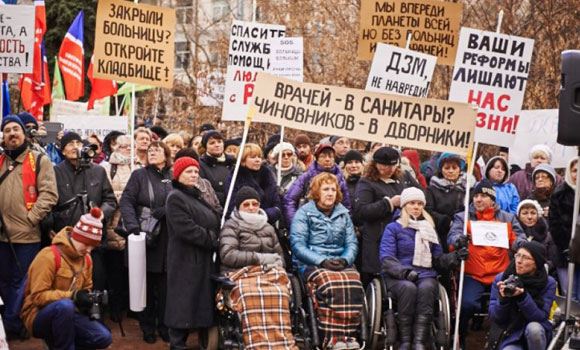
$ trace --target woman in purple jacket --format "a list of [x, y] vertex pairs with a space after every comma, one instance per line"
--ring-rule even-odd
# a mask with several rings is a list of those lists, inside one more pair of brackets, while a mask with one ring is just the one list
[[413, 349], [426, 349], [430, 333], [433, 316], [433, 308], [438, 295], [437, 269], [446, 269], [453, 268], [459, 265], [461, 259], [468, 257], [465, 249], [447, 254], [444, 254], [434, 227], [433, 218], [423, 209], [426, 202], [424, 192], [415, 187], [410, 187], [403, 190], [400, 198], [402, 210], [395, 213], [393, 222], [386, 226], [382, 238], [380, 248], [380, 258], [383, 274], [387, 287], [397, 301], [398, 317], [398, 327], [400, 339], [399, 349], [405, 350], [410, 348], [413, 339]]

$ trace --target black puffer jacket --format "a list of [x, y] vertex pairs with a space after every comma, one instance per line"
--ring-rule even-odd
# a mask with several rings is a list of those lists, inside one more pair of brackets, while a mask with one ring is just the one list
[[207, 154], [205, 154], [200, 157], [200, 176], [210, 181], [211, 184], [222, 207], [224, 206], [228, 190], [226, 186], [225, 188], [226, 179], [232, 170], [235, 164], [235, 160], [233, 157], [224, 154], [223, 160], [220, 160]]
[[[565, 182], [557, 188], [552, 195], [550, 200], [549, 219], [549, 226], [552, 237], [558, 249], [559, 255], [562, 256], [564, 251], [568, 249], [570, 243], [573, 219], [574, 197], [575, 194], [573, 189]], [[558, 262], [557, 267], [565, 267], [567, 263], [562, 257]]]
[[[135, 170], [129, 179], [121, 197], [120, 205], [123, 227], [129, 233], [139, 232], [139, 216], [142, 208], [145, 207], [152, 209], [153, 215], [161, 221], [161, 229], [158, 243], [155, 247], [147, 248], [147, 271], [152, 272], [163, 272], [167, 270], [166, 264], [167, 250], [167, 239], [166, 216], [165, 201], [170, 191], [172, 190], [171, 181], [172, 174], [170, 169], [166, 167], [162, 171], [153, 166], [147, 166], [147, 167]], [[150, 181], [153, 189], [153, 201], [151, 205], [150, 200], [148, 186], [148, 181]]]

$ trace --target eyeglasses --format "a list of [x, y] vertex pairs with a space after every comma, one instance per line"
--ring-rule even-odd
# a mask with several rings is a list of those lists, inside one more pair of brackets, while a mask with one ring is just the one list
[[260, 206], [260, 202], [255, 200], [247, 200], [242, 203], [242, 207], [247, 208], [254, 207], [258, 207]]
[[535, 260], [531, 257], [520, 253], [516, 253], [514, 256], [515, 259], [520, 259], [526, 261], [531, 261]]
[[126, 145], [122, 144], [123, 145], [118, 145], [118, 149], [129, 149], [130, 147], [130, 145]]
[[163, 149], [161, 148], [151, 148], [146, 152], [151, 153], [159, 153], [163, 152]]
[[535, 177], [537, 179], [548, 179], [549, 177], [549, 175], [544, 173], [538, 173], [540, 174], [536, 174]]
[[291, 152], [283, 152], [282, 154], [282, 158], [283, 157], [289, 158], [293, 156], [293, 153]]

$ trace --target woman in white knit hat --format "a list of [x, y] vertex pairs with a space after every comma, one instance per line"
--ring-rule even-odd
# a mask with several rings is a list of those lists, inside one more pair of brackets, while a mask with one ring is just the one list
[[[531, 148], [529, 155], [530, 162], [525, 164], [525, 168], [516, 172], [510, 176], [509, 182], [514, 184], [518, 190], [519, 198], [522, 199], [528, 198], [533, 188], [533, 182], [532, 173], [536, 166], [540, 164], [550, 164], [552, 159], [552, 151], [546, 144], [537, 144]], [[559, 185], [562, 181], [560, 176], [556, 174], [556, 184]]]
[[424, 209], [426, 202], [423, 191], [415, 187], [410, 187], [403, 190], [401, 194], [401, 210], [397, 210], [393, 217], [394, 221], [387, 225], [382, 236], [380, 248], [380, 258], [383, 274], [387, 287], [397, 301], [398, 311], [399, 349], [410, 349], [413, 342], [413, 349], [426, 349], [429, 339], [433, 317], [433, 306], [438, 297], [437, 270], [447, 270], [459, 266], [460, 260], [468, 258], [466, 248], [448, 254], [444, 254], [436, 232], [432, 217]]

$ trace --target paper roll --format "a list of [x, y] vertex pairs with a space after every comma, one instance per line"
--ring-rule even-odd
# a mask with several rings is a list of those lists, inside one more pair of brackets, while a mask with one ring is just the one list
[[142, 233], [138, 235], [132, 234], [128, 236], [128, 255], [129, 277], [130, 310], [136, 312], [143, 311], [146, 305], [146, 245], [145, 240], [146, 234], [142, 232]]

